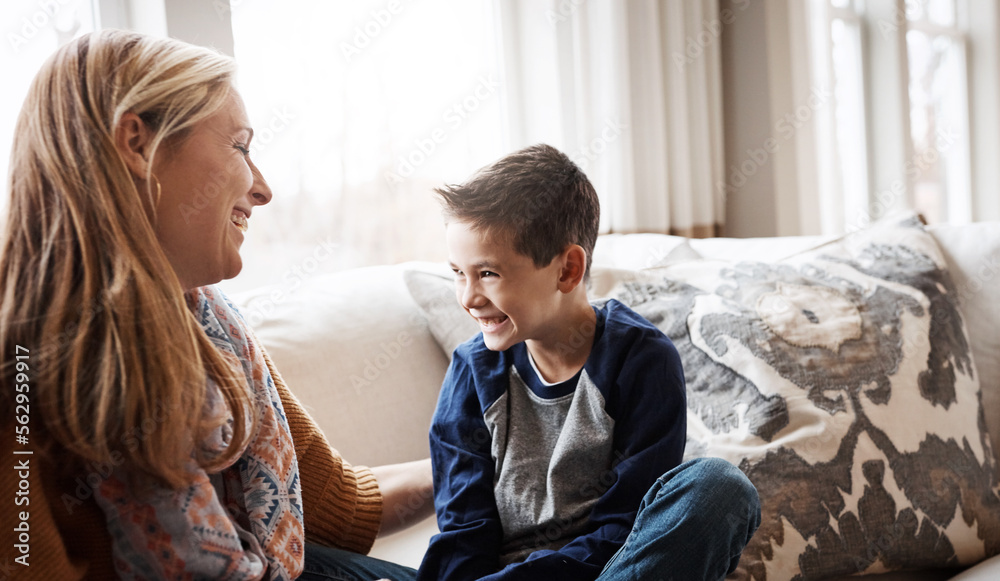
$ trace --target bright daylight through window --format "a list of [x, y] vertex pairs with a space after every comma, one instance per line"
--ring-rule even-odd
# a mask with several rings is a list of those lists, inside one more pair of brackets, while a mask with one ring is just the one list
[[498, 47], [491, 3], [424, 0], [418, 6], [405, 2], [292, 0], [280, 3], [250, 2], [232, 3], [232, 21], [240, 85], [255, 131], [252, 154], [274, 191], [274, 202], [254, 213], [244, 250], [245, 269], [239, 278], [225, 283], [230, 288], [250, 288], [266, 282], [292, 286], [306, 275], [364, 265], [392, 263], [408, 260], [444, 260], [443, 225], [431, 188], [465, 180], [471, 172], [502, 155]]
[[0, 215], [4, 210], [7, 203], [6, 184], [11, 143], [17, 118], [31, 81], [42, 64], [57, 48], [77, 36], [91, 32], [95, 29], [96, 16], [92, 0], [65, 0], [58, 2], [0, 2], [0, 21], [3, 25], [3, 46], [0, 50], [0, 69], [4, 77], [3, 90], [0, 94], [0, 175], [4, 179], [3, 194], [0, 198]]
[[[828, 4], [814, 14], [828, 20], [829, 45], [814, 52], [816, 69], [827, 72], [835, 97], [834, 120], [819, 137], [833, 155], [818, 161], [829, 165], [833, 191], [842, 205], [846, 228], [859, 227], [902, 204], [918, 210], [929, 223], [964, 222], [971, 219], [968, 83], [966, 76], [968, 39], [963, 25], [961, 0], [904, 0], [889, 17], [873, 14], [874, 2], [862, 0], [824, 0]], [[888, 185], [874, 186], [872, 159], [878, 157], [874, 134], [884, 130], [873, 111], [908, 111], [909, 135], [898, 135], [906, 159], [899, 176]], [[873, 71], [874, 61], [895, 61], [900, 70], [907, 71], [908, 85], [896, 95], [884, 89], [886, 80]], [[904, 46], [896, 51], [893, 42], [898, 34], [905, 34]]]
[[908, 30], [906, 40], [910, 80], [909, 90], [911, 135], [919, 171], [914, 172], [914, 206], [932, 223], [967, 219], [970, 210], [965, 192], [969, 190], [968, 125], [966, 66], [966, 39], [958, 23], [957, 0], [924, 0], [907, 4]]

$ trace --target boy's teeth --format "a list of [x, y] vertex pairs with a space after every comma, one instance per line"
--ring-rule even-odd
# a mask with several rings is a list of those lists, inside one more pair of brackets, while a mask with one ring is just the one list
[[503, 323], [504, 320], [506, 320], [506, 317], [499, 317], [495, 318], [481, 318], [480, 323], [483, 327], [490, 328], [498, 326]]
[[248, 228], [248, 221], [246, 217], [238, 214], [231, 215], [231, 220], [237, 227], [241, 232], [246, 232]]

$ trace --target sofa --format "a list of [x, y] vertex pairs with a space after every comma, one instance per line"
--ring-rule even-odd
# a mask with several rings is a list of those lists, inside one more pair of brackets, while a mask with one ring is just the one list
[[[688, 456], [720, 456], [743, 468], [760, 490], [764, 519], [732, 579], [841, 579], [856, 575], [879, 580], [1000, 580], [1000, 500], [998, 484], [1000, 421], [1000, 222], [925, 227], [913, 216], [895, 216], [841, 236], [744, 239], [692, 239], [656, 234], [604, 235], [597, 242], [589, 286], [592, 301], [612, 297], [627, 303], [668, 333], [682, 355], [688, 391]], [[295, 393], [349, 463], [372, 466], [428, 457], [427, 431], [452, 348], [477, 332], [453, 297], [450, 269], [439, 263], [411, 262], [357, 269], [234, 294], [233, 298]], [[376, 542], [371, 555], [416, 567], [437, 524], [431, 517]], [[414, 511], [429, 499], [413, 498]]]

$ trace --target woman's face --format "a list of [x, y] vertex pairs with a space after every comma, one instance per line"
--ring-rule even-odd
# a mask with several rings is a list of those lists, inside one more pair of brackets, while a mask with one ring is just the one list
[[241, 97], [232, 89], [225, 105], [217, 112], [194, 126], [179, 144], [163, 146], [153, 163], [153, 173], [159, 181], [161, 189], [157, 211], [156, 234], [184, 289], [216, 283], [236, 276], [243, 266], [239, 252], [253, 207], [269, 203], [273, 193], [247, 154], [253, 134]]

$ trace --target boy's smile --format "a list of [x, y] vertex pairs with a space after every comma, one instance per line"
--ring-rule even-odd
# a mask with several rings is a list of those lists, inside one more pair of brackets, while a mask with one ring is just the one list
[[477, 319], [485, 334], [495, 334], [499, 332], [504, 323], [508, 322], [510, 317], [504, 316], [491, 318], [479, 317]]
[[537, 341], [543, 344], [559, 336], [559, 332], [553, 333], [549, 322], [554, 314], [559, 313], [559, 290], [560, 264], [555, 260], [545, 267], [537, 267], [530, 257], [518, 253], [504, 237], [489, 234], [474, 229], [464, 222], [448, 222], [446, 237], [451, 266], [455, 273], [456, 295], [459, 302], [479, 324], [487, 347], [495, 351], [502, 351], [522, 341]]

